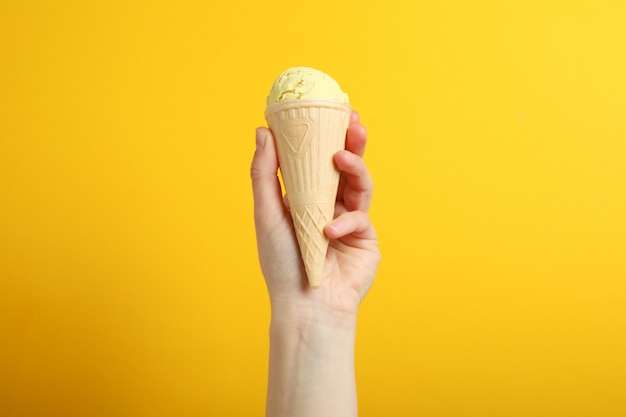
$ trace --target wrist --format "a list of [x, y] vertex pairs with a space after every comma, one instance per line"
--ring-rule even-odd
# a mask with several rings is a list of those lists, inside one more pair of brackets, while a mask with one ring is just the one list
[[286, 297], [282, 299], [271, 298], [271, 322], [273, 326], [297, 329], [314, 327], [320, 329], [349, 331], [356, 328], [358, 305], [348, 308], [334, 308], [322, 300], [317, 300], [312, 297], [307, 298], [291, 297]]
[[338, 326], [355, 325], [358, 311], [363, 297], [359, 292], [351, 288], [325, 288], [330, 283], [323, 281], [321, 289], [310, 289], [306, 283], [306, 287], [295, 290], [291, 288], [269, 288], [269, 296], [272, 314], [272, 318], [288, 318], [292, 321], [303, 322], [307, 323], [312, 320]]
[[270, 354], [268, 384], [267, 416], [357, 416], [357, 406], [354, 364], [354, 350], [356, 331], [356, 314], [342, 313], [310, 304], [301, 299], [299, 303], [272, 303], [272, 316], [270, 330]]
[[282, 305], [278, 306], [272, 305], [272, 315], [270, 329], [270, 337], [273, 342], [279, 341], [286, 342], [291, 341], [302, 345], [319, 355], [328, 357], [338, 355], [343, 358], [345, 354], [353, 352], [356, 335], [356, 325], [357, 317], [356, 313], [334, 311], [327, 308], [312, 306], [303, 303], [299, 305]]

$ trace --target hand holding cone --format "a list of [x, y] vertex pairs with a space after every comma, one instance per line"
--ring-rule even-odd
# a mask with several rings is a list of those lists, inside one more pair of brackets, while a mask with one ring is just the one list
[[290, 205], [290, 209], [303, 261], [311, 287], [318, 288], [321, 283], [328, 242], [323, 229], [333, 218], [336, 196], [339, 180], [339, 173], [333, 162], [333, 154], [345, 148], [345, 138], [350, 118], [351, 108], [349, 104], [332, 100], [313, 99], [289, 100], [272, 104], [266, 109], [265, 116], [275, 138], [280, 168]]

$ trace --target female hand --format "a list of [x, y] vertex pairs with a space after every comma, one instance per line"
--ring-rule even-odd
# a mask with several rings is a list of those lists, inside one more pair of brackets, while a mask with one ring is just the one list
[[256, 232], [260, 263], [267, 285], [273, 311], [286, 308], [290, 311], [310, 312], [333, 315], [337, 313], [355, 315], [359, 305], [373, 282], [380, 255], [376, 234], [367, 213], [372, 199], [373, 184], [363, 158], [366, 142], [366, 130], [361, 124], [357, 113], [353, 111], [346, 137], [346, 149], [335, 154], [335, 163], [341, 174], [334, 219], [324, 230], [330, 241], [324, 268], [324, 276], [319, 289], [313, 289], [309, 287], [289, 211], [287, 198], [283, 197], [277, 174], [278, 160], [273, 137], [268, 128], [257, 128], [257, 148], [252, 162], [251, 173], [253, 189]]

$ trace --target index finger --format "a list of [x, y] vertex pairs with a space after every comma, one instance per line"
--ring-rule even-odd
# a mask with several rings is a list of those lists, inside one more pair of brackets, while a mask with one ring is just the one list
[[335, 156], [335, 161], [345, 180], [343, 187], [340, 191], [339, 197], [348, 211], [358, 210], [367, 212], [371, 203], [373, 190], [373, 183], [365, 162], [361, 157], [344, 150], [339, 152]]
[[359, 156], [363, 157], [365, 150], [367, 138], [367, 133], [365, 128], [360, 122], [360, 117], [358, 113], [353, 110], [351, 115], [350, 122], [347, 132], [346, 137], [346, 143], [345, 148], [351, 152]]

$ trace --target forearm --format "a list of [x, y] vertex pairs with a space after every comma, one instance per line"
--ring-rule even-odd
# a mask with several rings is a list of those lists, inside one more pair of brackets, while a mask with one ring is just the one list
[[270, 356], [267, 407], [267, 417], [352, 417], [357, 416], [357, 404], [354, 365], [354, 347], [356, 331], [356, 315], [312, 312], [303, 311], [295, 308], [273, 309], [270, 333]]

